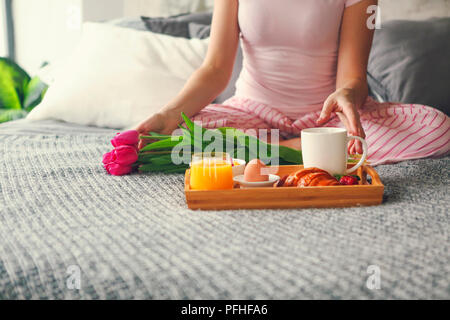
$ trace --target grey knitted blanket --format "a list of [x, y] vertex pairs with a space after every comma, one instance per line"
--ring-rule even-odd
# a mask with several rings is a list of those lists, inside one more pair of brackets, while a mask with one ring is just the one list
[[110, 149], [108, 141], [115, 131], [76, 126], [49, 121], [30, 124], [20, 121], [0, 125], [0, 299], [300, 299], [319, 299], [450, 298], [449, 209], [450, 205], [449, 174], [450, 158], [412, 161], [377, 168], [386, 187], [384, 204], [378, 207], [338, 209], [224, 211], [193, 212], [187, 209], [184, 200], [182, 175], [134, 175], [119, 178], [106, 175], [100, 164], [102, 154]]

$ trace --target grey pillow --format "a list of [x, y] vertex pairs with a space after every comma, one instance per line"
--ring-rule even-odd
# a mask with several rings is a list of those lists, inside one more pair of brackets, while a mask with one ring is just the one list
[[[231, 79], [227, 87], [216, 99], [213, 103], [222, 103], [228, 99], [234, 96], [236, 89], [236, 82], [238, 79], [242, 70], [243, 64], [243, 54], [241, 46], [239, 46], [233, 71]], [[189, 23], [190, 38], [198, 38], [202, 39], [206, 38], [210, 36], [211, 27], [208, 25], [203, 25], [196, 23]]]
[[157, 33], [169, 35], [173, 36], [178, 37], [190, 38], [189, 27], [189, 23], [196, 23], [204, 25], [210, 25], [212, 20], [212, 13], [209, 12], [205, 13], [201, 13], [185, 14], [164, 18], [160, 18], [140, 17], [148, 30]]
[[209, 37], [210, 37], [211, 26], [209, 25], [202, 24], [196, 23], [189, 23], [189, 34], [191, 38], [194, 38], [205, 39]]
[[376, 31], [368, 69], [368, 80], [371, 91], [374, 95], [385, 101], [422, 104], [436, 107], [449, 115], [450, 107], [450, 18], [439, 18], [423, 21], [395, 21], [385, 22], [380, 30]]
[[147, 29], [145, 23], [139, 18], [121, 18], [119, 19], [106, 22], [108, 23], [119, 27], [133, 29], [143, 31], [147, 31]]

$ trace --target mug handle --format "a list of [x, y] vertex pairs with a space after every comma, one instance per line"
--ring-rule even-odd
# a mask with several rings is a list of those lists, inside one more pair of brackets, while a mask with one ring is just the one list
[[357, 165], [351, 168], [346, 170], [346, 174], [349, 174], [355, 172], [358, 168], [362, 166], [367, 158], [368, 154], [368, 146], [365, 140], [365, 139], [362, 138], [357, 136], [348, 136], [347, 140], [347, 144], [348, 146], [348, 142], [355, 139], [360, 141], [362, 143], [363, 149], [363, 154], [360, 160]]

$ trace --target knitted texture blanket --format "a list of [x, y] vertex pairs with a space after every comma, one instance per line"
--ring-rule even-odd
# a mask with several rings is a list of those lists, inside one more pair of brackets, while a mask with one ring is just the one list
[[449, 174], [450, 158], [418, 160], [376, 167], [386, 187], [384, 204], [375, 207], [336, 209], [258, 210], [196, 212], [187, 209], [183, 192], [183, 176], [158, 174], [115, 177], [107, 175], [101, 165], [101, 155], [112, 147], [107, 143], [116, 131], [77, 126], [50, 121], [31, 123], [17, 121], [0, 126], [0, 299], [324, 299], [331, 299], [450, 298], [449, 210], [450, 206]]

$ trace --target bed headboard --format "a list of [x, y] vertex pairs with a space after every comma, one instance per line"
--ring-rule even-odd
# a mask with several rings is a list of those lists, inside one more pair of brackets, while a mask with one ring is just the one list
[[[434, 17], [450, 16], [450, 0], [379, 0], [382, 14], [382, 20], [385, 21], [396, 19], [407, 19], [416, 20]], [[126, 0], [124, 4], [126, 16], [137, 16], [141, 15], [154, 16], [167, 16], [189, 12], [199, 12], [213, 9], [214, 0]]]

